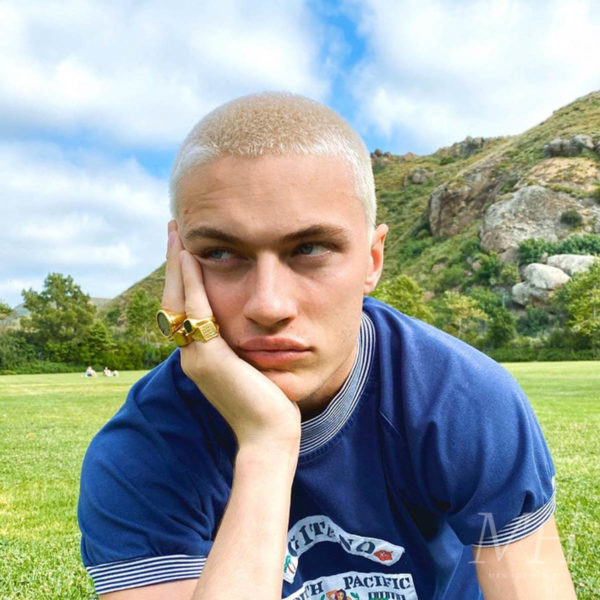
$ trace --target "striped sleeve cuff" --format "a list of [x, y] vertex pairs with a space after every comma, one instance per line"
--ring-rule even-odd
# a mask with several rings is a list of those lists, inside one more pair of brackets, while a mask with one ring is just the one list
[[171, 555], [157, 557], [137, 559], [91, 566], [86, 568], [94, 583], [96, 594], [102, 594], [132, 588], [145, 586], [172, 581], [195, 578], [199, 577], [206, 561], [206, 556]]
[[498, 546], [515, 542], [532, 534], [538, 529], [551, 517], [554, 512], [556, 504], [555, 494], [554, 492], [549, 501], [537, 510], [529, 513], [526, 513], [512, 520], [497, 532], [491, 519], [489, 523], [492, 535], [482, 539], [477, 543], [472, 545], [479, 547], [489, 547]]

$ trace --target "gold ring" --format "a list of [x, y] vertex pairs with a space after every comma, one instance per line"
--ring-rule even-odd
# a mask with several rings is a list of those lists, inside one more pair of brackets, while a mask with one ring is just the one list
[[186, 313], [174, 313], [161, 308], [156, 314], [157, 324], [160, 331], [165, 337], [171, 338], [181, 327], [186, 318]]
[[211, 339], [219, 336], [219, 327], [212, 315], [201, 319], [187, 318], [183, 321], [183, 324], [179, 331], [183, 331], [189, 341], [186, 342], [186, 346], [191, 340], [200, 341], [205, 343]]
[[187, 334], [182, 325], [180, 328], [171, 335], [169, 339], [171, 339], [177, 346], [182, 347], [186, 346], [191, 343], [192, 343], [193, 339], [189, 336]]

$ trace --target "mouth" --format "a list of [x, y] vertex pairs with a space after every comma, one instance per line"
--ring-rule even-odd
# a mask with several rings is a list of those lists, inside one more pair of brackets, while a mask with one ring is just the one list
[[304, 359], [309, 355], [311, 351], [310, 347], [296, 340], [285, 338], [253, 338], [243, 342], [238, 345], [238, 352], [240, 356], [257, 368], [262, 369], [277, 368]]

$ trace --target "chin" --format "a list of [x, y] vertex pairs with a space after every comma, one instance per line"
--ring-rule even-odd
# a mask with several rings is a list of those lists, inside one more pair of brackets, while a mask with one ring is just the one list
[[298, 405], [303, 421], [310, 419], [318, 415], [326, 408], [329, 398], [324, 398], [320, 392], [323, 386], [312, 380], [312, 387], [308, 386], [306, 379], [288, 372], [274, 371], [264, 371], [263, 373], [274, 383], [280, 388], [290, 401]]
[[280, 388], [283, 393], [289, 398], [289, 400], [297, 404], [301, 403], [306, 397], [311, 395], [311, 391], [307, 389], [305, 381], [299, 376], [289, 372], [274, 370], [265, 370], [261, 372]]

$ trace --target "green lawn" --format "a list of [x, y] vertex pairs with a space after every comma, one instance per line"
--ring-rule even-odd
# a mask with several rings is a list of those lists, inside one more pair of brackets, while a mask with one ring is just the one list
[[[43, 600], [70, 599], [87, 600], [94, 596], [79, 557], [79, 534], [76, 521], [76, 507], [80, 466], [85, 449], [93, 435], [121, 405], [128, 389], [143, 373], [127, 372], [116, 378], [84, 378], [78, 374], [0, 376], [0, 600], [32, 599]], [[598, 598], [600, 579], [598, 575], [600, 528], [600, 362], [524, 363], [507, 365], [529, 394], [554, 456], [558, 474], [558, 499], [557, 520], [580, 600]]]

